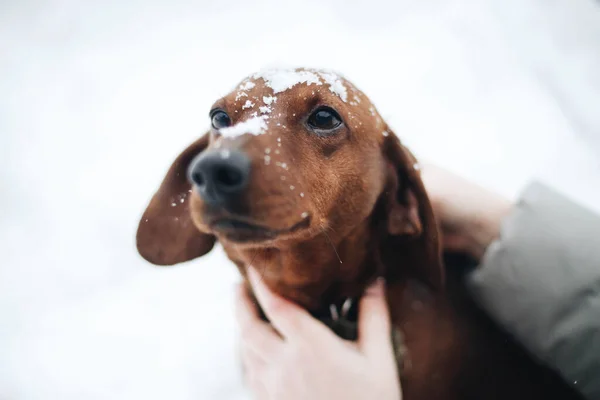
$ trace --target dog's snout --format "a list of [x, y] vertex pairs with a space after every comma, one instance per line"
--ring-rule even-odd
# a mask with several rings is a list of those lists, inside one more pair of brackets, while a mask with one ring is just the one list
[[250, 174], [251, 163], [249, 159], [243, 152], [234, 150], [226, 150], [213, 151], [202, 153], [194, 159], [190, 165], [188, 172], [188, 178], [195, 188], [206, 202], [213, 205], [224, 205], [241, 193], [247, 186]]

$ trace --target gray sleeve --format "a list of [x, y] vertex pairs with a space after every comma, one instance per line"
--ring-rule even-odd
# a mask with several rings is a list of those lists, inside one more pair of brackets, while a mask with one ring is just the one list
[[600, 217], [581, 207], [541, 184], [535, 183], [526, 189], [510, 216], [503, 223], [500, 238], [490, 245], [483, 259], [482, 265], [471, 275], [468, 283], [478, 303], [534, 355], [551, 367], [558, 371], [588, 399], [600, 400]]

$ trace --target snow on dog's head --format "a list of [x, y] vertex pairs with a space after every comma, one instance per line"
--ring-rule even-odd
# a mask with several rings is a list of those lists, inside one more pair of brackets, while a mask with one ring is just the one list
[[[233, 99], [233, 115], [231, 119], [235, 124], [231, 126], [214, 127], [223, 138], [233, 138], [247, 134], [256, 136], [266, 133], [270, 127], [272, 121], [283, 115], [276, 103], [280, 97], [295, 96], [291, 92], [299, 87], [312, 89], [309, 94], [313, 97], [324, 93], [323, 89], [334, 95], [344, 103], [348, 103], [348, 91], [354, 91], [353, 100], [348, 104], [355, 106], [360, 102], [359, 92], [338, 73], [328, 70], [304, 69], [267, 69], [251, 75], [242, 81], [227, 98]], [[279, 128], [285, 125], [278, 121], [273, 124]], [[303, 99], [307, 100], [308, 96], [303, 91]]]

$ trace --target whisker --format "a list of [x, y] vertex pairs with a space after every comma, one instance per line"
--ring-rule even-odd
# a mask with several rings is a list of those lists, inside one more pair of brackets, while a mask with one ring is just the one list
[[325, 229], [322, 229], [322, 232], [325, 236], [332, 247], [341, 265], [343, 263], [337, 251], [337, 250], [333, 244]]
[[324, 229], [330, 230], [332, 233], [337, 234], [337, 233], [334, 228], [328, 225], [324, 227], [326, 228]]
[[[267, 266], [267, 264], [265, 263], [262, 269], [260, 276], [262, 278], [264, 277]], [[263, 252], [265, 255], [268, 250], [263, 248], [259, 248], [257, 252], [257, 256], [259, 251]], [[256, 258], [256, 254], [255, 257], [253, 258]]]
[[260, 250], [262, 249], [258, 248], [255, 254], [251, 260], [249, 264], [249, 268], [251, 266], [253, 266], [253, 264], [258, 255], [259, 250]]
[[[255, 255], [252, 258], [248, 266], [251, 267], [253, 267], [254, 262], [258, 256], [260, 251], [264, 250], [261, 248], [257, 248], [256, 251]], [[263, 270], [261, 274], [259, 274], [259, 280], [262, 279], [262, 275], [264, 274], [264, 269]], [[265, 267], [267, 266], [263, 267], [263, 268], [267, 268]]]

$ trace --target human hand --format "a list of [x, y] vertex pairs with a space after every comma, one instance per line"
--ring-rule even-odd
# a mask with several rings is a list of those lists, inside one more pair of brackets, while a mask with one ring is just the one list
[[261, 280], [254, 269], [250, 266], [248, 276], [258, 301], [271, 324], [261, 320], [256, 307], [250, 299], [246, 289], [241, 286], [238, 293], [236, 316], [241, 328], [242, 356], [247, 381], [256, 399], [263, 400], [281, 399], [294, 400], [322, 400], [329, 399], [362, 400], [370, 399], [397, 400], [401, 399], [400, 385], [390, 336], [391, 326], [384, 291], [384, 282], [378, 281], [365, 292], [359, 305], [358, 342], [350, 342], [337, 337], [328, 327], [312, 317], [307, 311], [270, 291]]
[[511, 202], [496, 193], [491, 192], [448, 171], [433, 165], [423, 165], [421, 176], [441, 228], [443, 248], [447, 250], [465, 252], [479, 261], [482, 257], [490, 243], [498, 237], [502, 220], [510, 213], [512, 206]]

